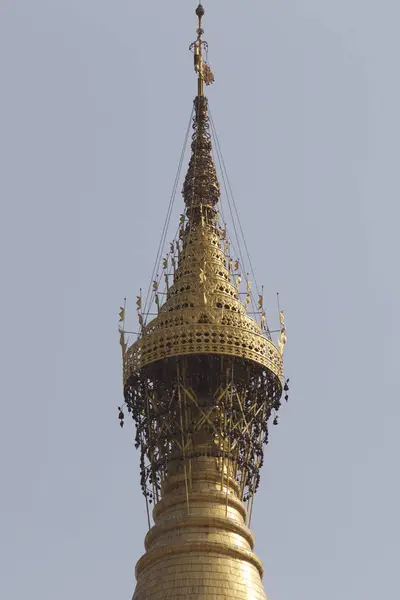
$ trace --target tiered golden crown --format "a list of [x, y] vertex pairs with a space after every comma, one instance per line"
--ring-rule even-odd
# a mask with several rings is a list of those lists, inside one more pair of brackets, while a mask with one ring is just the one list
[[253, 361], [268, 369], [279, 379], [282, 375], [282, 354], [265, 334], [257, 322], [247, 314], [247, 304], [240, 301], [239, 290], [240, 275], [233, 273], [234, 265], [229, 266], [229, 245], [224, 228], [219, 225], [217, 208], [220, 192], [216, 172], [211, 153], [211, 143], [207, 110], [207, 98], [199, 95], [195, 100], [194, 127], [191, 158], [183, 189], [187, 219], [185, 226], [181, 228], [177, 267], [173, 276], [173, 282], [166, 293], [166, 300], [161, 306], [158, 314], [148, 325], [144, 326], [140, 338], [126, 351], [124, 365], [124, 381], [128, 381], [131, 375], [150, 363], [177, 356], [199, 354], [218, 354], [235, 356]]

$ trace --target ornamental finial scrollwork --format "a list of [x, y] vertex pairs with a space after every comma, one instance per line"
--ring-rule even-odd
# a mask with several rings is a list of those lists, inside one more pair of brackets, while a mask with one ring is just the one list
[[202, 39], [204, 31], [202, 27], [202, 20], [205, 13], [203, 6], [200, 3], [196, 10], [196, 14], [198, 19], [197, 39], [190, 45], [190, 49], [193, 53], [194, 57], [194, 69], [198, 77], [198, 96], [204, 96], [204, 84], [211, 85], [215, 80], [214, 75], [210, 67], [205, 58], [208, 53], [208, 43]]

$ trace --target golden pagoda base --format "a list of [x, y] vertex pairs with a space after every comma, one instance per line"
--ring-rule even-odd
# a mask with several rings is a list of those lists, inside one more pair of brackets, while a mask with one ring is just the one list
[[[137, 587], [132, 600], [234, 600], [267, 600], [261, 580], [263, 573], [262, 563], [253, 552], [254, 540], [252, 533], [246, 525], [246, 508], [238, 498], [239, 488], [237, 482], [225, 473], [222, 477], [217, 458], [201, 456], [190, 461], [176, 461], [175, 471], [171, 464], [170, 474], [163, 486], [163, 498], [154, 508], [155, 525], [148, 533], [145, 540], [146, 552], [138, 562], [136, 568]], [[186, 465], [186, 476], [181, 472]]]

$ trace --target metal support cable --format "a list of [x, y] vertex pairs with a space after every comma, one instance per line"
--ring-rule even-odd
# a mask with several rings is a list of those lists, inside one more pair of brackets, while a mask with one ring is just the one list
[[193, 116], [193, 108], [192, 108], [186, 133], [175, 178], [166, 216], [163, 227], [155, 261], [153, 268], [150, 284], [148, 289], [144, 306], [145, 315], [149, 307], [148, 304], [151, 297], [152, 282], [154, 281], [158, 264], [161, 258], [162, 252], [164, 246], [174, 202], [176, 196], [176, 192], [179, 181], [181, 171], [188, 140]]
[[[226, 192], [235, 235], [239, 246], [239, 255], [243, 265], [245, 265], [241, 251], [241, 246], [238, 234], [236, 229], [235, 220], [231, 206], [230, 197], [231, 197], [233, 206], [243, 242], [251, 272], [258, 296], [261, 296], [257, 283], [254, 270], [252, 263], [250, 253], [246, 241], [237, 206], [233, 193], [226, 166], [215, 125], [212, 117], [211, 110], [209, 110], [210, 121], [216, 147], [219, 164], [224, 185]], [[268, 335], [270, 335], [268, 324], [266, 322], [266, 330]], [[252, 303], [254, 310], [255, 308], [254, 299], [252, 296]]]
[[[216, 152], [226, 194], [233, 227], [239, 251], [239, 257], [245, 271], [247, 271], [246, 266], [241, 249], [240, 239], [237, 231], [235, 219], [232, 208], [232, 204], [229, 196], [232, 195], [232, 190], [229, 181], [221, 149], [216, 131], [215, 126], [210, 113], [210, 120], [216, 146]], [[257, 284], [255, 278], [254, 271], [252, 267], [249, 255], [248, 256], [250, 266], [257, 291], [258, 292]], [[253, 294], [250, 294], [251, 302], [254, 312], [256, 312], [256, 304], [254, 300]], [[240, 226], [240, 222], [237, 210], [236, 211], [237, 219]], [[243, 230], [241, 230], [242, 236], [243, 238]]]
[[[256, 288], [258, 295], [259, 291], [257, 284], [253, 267], [250, 255], [244, 234], [240, 219], [239, 214], [233, 193], [226, 167], [215, 125], [212, 116], [210, 109], [210, 120], [212, 127], [216, 143], [220, 156], [220, 163], [222, 163], [222, 169], [225, 173], [225, 175], [228, 186], [234, 209], [245, 249], [251, 272]], [[232, 218], [233, 222], [234, 222], [233, 216]]]

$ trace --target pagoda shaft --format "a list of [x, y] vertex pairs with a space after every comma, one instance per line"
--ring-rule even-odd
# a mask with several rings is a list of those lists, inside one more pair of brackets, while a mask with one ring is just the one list
[[147, 534], [145, 542], [146, 552], [138, 562], [136, 568], [137, 587], [132, 600], [166, 600], [170, 599], [213, 600], [266, 600], [266, 595], [261, 580], [263, 572], [262, 564], [253, 552], [254, 540], [252, 533], [246, 525], [246, 508], [239, 498], [239, 485], [232, 476], [233, 470], [227, 462], [205, 454], [216, 442], [211, 434], [201, 434], [193, 448], [192, 455], [201, 454], [189, 461], [181, 456], [171, 462], [168, 476], [163, 485], [163, 499], [155, 506], [153, 514], [155, 525]]

